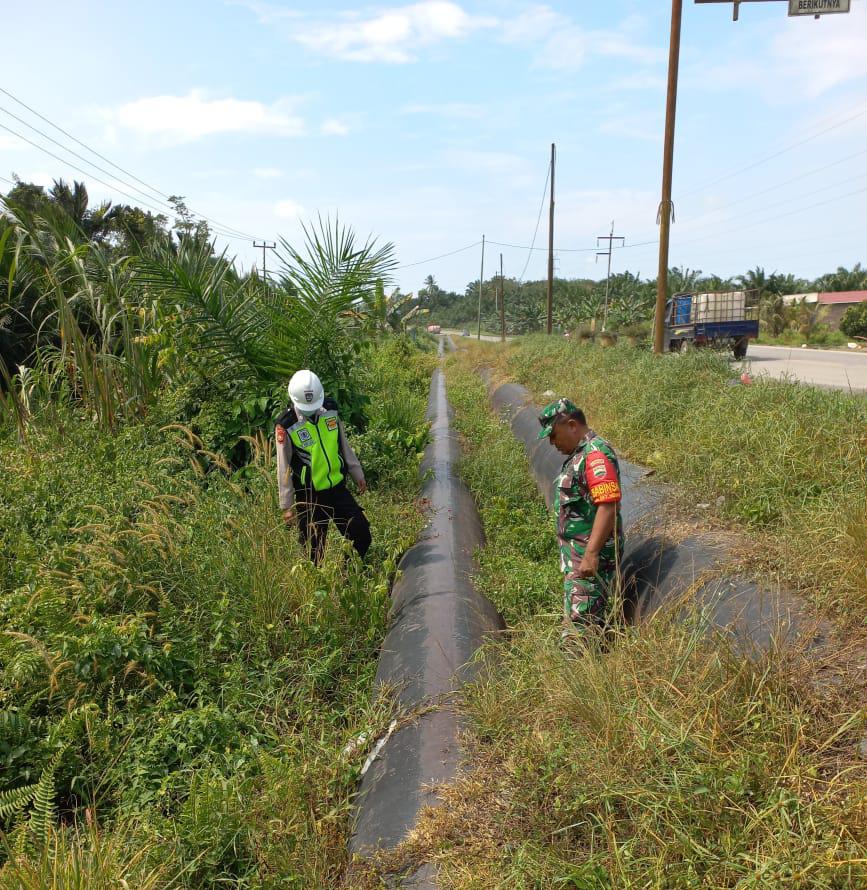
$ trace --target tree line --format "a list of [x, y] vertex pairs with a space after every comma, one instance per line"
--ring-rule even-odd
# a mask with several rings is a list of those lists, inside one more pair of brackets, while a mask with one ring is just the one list
[[[668, 274], [668, 293], [747, 291], [758, 308], [763, 327], [772, 336], [780, 335], [787, 327], [815, 326], [821, 322], [818, 307], [803, 302], [788, 306], [783, 299], [784, 295], [817, 292], [837, 292], [867, 289], [867, 270], [858, 263], [850, 269], [842, 267], [811, 280], [777, 272], [769, 273], [759, 266], [743, 274], [726, 278], [685, 267], [673, 267]], [[598, 325], [606, 318], [608, 328], [627, 332], [645, 329], [653, 315], [657, 286], [655, 278], [642, 278], [640, 274], [627, 271], [610, 275], [606, 313], [606, 280], [555, 278], [553, 284], [553, 322], [560, 330], [570, 330], [583, 325]], [[476, 325], [479, 305], [479, 279], [469, 282], [462, 293], [445, 290], [438, 285], [433, 275], [428, 274], [413, 303], [425, 311], [430, 321], [449, 327]], [[521, 281], [507, 277], [502, 281], [507, 333], [520, 334], [543, 330], [546, 323], [547, 280]], [[486, 329], [499, 330], [499, 277], [492, 277], [483, 283], [481, 304], [482, 324]]]

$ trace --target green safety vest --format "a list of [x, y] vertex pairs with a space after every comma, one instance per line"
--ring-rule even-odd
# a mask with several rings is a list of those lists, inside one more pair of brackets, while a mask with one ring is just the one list
[[311, 484], [314, 490], [321, 491], [333, 488], [344, 480], [344, 462], [340, 453], [338, 412], [333, 410], [326, 410], [314, 418], [302, 418], [287, 430], [294, 451], [300, 464], [300, 483], [306, 486]]

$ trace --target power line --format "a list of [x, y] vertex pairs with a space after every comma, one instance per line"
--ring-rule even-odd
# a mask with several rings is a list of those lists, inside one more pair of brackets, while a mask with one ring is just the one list
[[[837, 182], [828, 184], [808, 192], [755, 208], [735, 217], [738, 220], [747, 219], [759, 213], [794, 202], [817, 195], [832, 189], [851, 184], [863, 179], [867, 176], [867, 172]], [[703, 217], [698, 217], [692, 220], [686, 220], [685, 223], [695, 223]], [[713, 225], [729, 221], [724, 219], [709, 224]]]
[[[547, 252], [548, 248], [535, 248], [534, 246], [520, 245], [515, 244], [488, 240], [487, 243], [498, 246], [512, 248], [522, 250], [539, 251], [543, 251]], [[574, 252], [578, 253], [583, 252], [592, 252], [596, 248], [567, 248], [555, 247], [555, 252]]]
[[522, 282], [530, 261], [534, 247], [540, 224], [547, 194], [548, 184], [551, 172], [551, 168], [549, 164], [547, 171], [541, 199], [539, 211], [535, 228], [530, 247], [528, 249], [528, 256], [518, 281]]
[[[149, 190], [167, 201], [170, 196], [152, 186], [129, 171], [104, 156], [37, 111], [4, 88], [0, 87], [0, 91], [11, 99], [91, 153], [103, 160], [111, 166], [145, 186]], [[0, 108], [3, 111], [69, 153], [135, 191], [144, 194], [139, 188], [125, 181], [74, 151], [6, 109]], [[215, 227], [224, 230], [220, 234], [234, 233], [234, 235], [246, 240], [256, 240], [254, 236], [191, 209], [192, 214], [210, 223]], [[160, 204], [164, 204], [168, 208], [172, 207], [164, 201], [157, 199]]]
[[454, 255], [471, 249], [481, 244], [481, 241], [476, 241], [471, 244], [443, 254], [419, 261], [396, 267], [394, 271], [410, 268], [421, 265]]
[[[88, 171], [81, 168], [65, 159], [3, 124], [0, 124], [0, 128], [14, 135], [38, 150], [68, 166], [84, 175], [121, 194], [133, 201], [161, 214], [164, 209], [134, 196]], [[215, 232], [227, 238], [233, 238], [237, 240], [250, 240], [245, 236], [232, 234], [226, 231], [220, 231], [215, 228]]]
[[[813, 169], [756, 192], [751, 193], [727, 204], [713, 209], [685, 221], [689, 223], [693, 223], [742, 203], [776, 190], [792, 183], [824, 171], [854, 158], [867, 154], [867, 148], [832, 162]], [[822, 188], [831, 188], [833, 184]], [[778, 205], [765, 205], [769, 207]]]
[[867, 106], [854, 114], [805, 138], [798, 141], [743, 167], [722, 176], [704, 185], [679, 194], [680, 199], [699, 192], [704, 191], [718, 184], [757, 167], [811, 141], [860, 117], [867, 114]]
[[139, 178], [129, 171], [126, 170], [87, 145], [77, 138], [21, 100], [4, 88], [0, 87], [1, 92], [26, 109], [34, 115], [59, 131], [79, 145], [109, 164], [146, 187], [146, 188], [160, 196], [167, 199], [169, 196]]
[[680, 245], [689, 244], [712, 238], [722, 237], [728, 234], [742, 231], [745, 228], [753, 227], [801, 213], [840, 200], [867, 192], [867, 186], [866, 187], [856, 190], [784, 213], [775, 215], [737, 228], [701, 236], [697, 238], [689, 239], [680, 243]]

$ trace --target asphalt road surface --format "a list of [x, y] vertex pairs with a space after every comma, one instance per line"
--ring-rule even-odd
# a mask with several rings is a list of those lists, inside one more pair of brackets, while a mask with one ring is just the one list
[[805, 383], [847, 390], [867, 391], [867, 351], [817, 350], [759, 345], [751, 342], [744, 364], [754, 376], [765, 374], [779, 378], [794, 378]]

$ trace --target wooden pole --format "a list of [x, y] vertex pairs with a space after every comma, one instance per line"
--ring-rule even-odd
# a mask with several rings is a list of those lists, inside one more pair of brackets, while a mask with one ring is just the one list
[[500, 316], [501, 338], [501, 342], [505, 342], [505, 307], [504, 303], [505, 297], [504, 289], [503, 266], [503, 256], [500, 252]]
[[682, 0], [672, 0], [672, 8], [664, 148], [662, 194], [658, 212], [658, 223], [660, 227], [659, 250], [659, 258], [653, 344], [654, 352], [658, 354], [663, 352], [664, 315], [667, 296], [667, 275], [669, 259], [670, 226], [673, 214], [672, 191], [673, 156], [681, 28], [682, 10]]
[[477, 340], [480, 341], [481, 331], [481, 317], [482, 295], [482, 291], [484, 276], [484, 265], [485, 243], [485, 236], [483, 233], [482, 240], [481, 267], [479, 287], [478, 310], [478, 317]]

